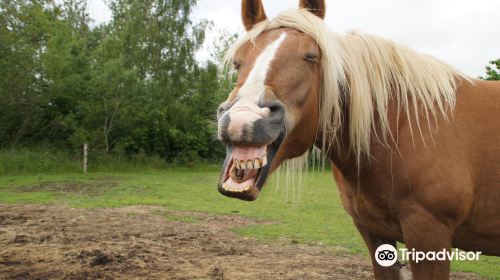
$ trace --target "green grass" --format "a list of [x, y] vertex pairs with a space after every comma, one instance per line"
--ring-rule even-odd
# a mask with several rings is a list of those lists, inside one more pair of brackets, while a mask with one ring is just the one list
[[48, 173], [46, 172], [56, 173], [75, 172], [81, 169], [80, 161], [72, 158], [69, 154], [57, 150], [35, 149], [2, 149], [0, 152], [0, 175], [15, 174], [27, 174]]
[[[82, 162], [81, 155], [72, 154], [61, 150], [42, 148], [21, 148], [17, 149], [0, 149], [0, 176], [11, 175], [63, 174], [82, 172]], [[130, 172], [146, 171], [151, 172], [167, 169], [186, 170], [209, 170], [214, 171], [220, 169], [208, 164], [206, 161], [189, 168], [178, 166], [174, 163], [168, 163], [157, 156], [148, 156], [143, 153], [139, 153], [132, 156], [127, 156], [119, 153], [107, 154], [101, 151], [95, 151], [89, 150], [88, 167], [89, 172], [119, 172], [123, 173]]]
[[[15, 176], [0, 176], [0, 202], [9, 203], [64, 203], [74, 207], [118, 207], [130, 205], [161, 205], [172, 211], [192, 211], [231, 215], [237, 215], [274, 222], [233, 229], [240, 234], [257, 238], [265, 242], [298, 242], [308, 244], [323, 244], [338, 250], [368, 256], [366, 248], [355, 228], [350, 218], [341, 205], [338, 191], [333, 182], [331, 173], [327, 172], [310, 173], [307, 177], [299, 199], [295, 189], [295, 199], [292, 199], [292, 189], [286, 190], [271, 182], [265, 187], [258, 200], [254, 202], [247, 202], [228, 198], [219, 194], [216, 189], [216, 184], [219, 174], [213, 171], [191, 171], [184, 169], [179, 169], [162, 172], [152, 171], [140, 174], [128, 173], [117, 174], [107, 173], [92, 173], [85, 176], [81, 174]], [[452, 262], [452, 269], [471, 272], [493, 279], [500, 279], [500, 258], [483, 256], [479, 262]], [[96, 191], [94, 187], [90, 193], [57, 192], [57, 184], [68, 184], [68, 182], [76, 182], [83, 186], [91, 186], [106, 181], [114, 182], [113, 188], [101, 183], [102, 190]], [[165, 215], [167, 219], [195, 223], [198, 219], [188, 214], [172, 215], [167, 211]], [[38, 187], [32, 187], [44, 182], [49, 182]]]

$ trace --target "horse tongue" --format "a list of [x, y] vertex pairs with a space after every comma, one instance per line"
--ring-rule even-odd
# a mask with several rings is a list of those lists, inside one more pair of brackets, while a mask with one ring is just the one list
[[242, 183], [254, 177], [258, 174], [258, 170], [256, 169], [248, 169], [242, 170], [244, 169], [238, 169], [234, 166], [232, 166], [229, 175], [230, 173], [230, 176], [235, 182]]

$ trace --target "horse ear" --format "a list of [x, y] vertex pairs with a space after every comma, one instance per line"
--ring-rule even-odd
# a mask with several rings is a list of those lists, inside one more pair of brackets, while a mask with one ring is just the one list
[[261, 22], [267, 19], [261, 0], [242, 0], [242, 15], [243, 23], [247, 31], [251, 30], [256, 24]]
[[326, 10], [325, 0], [300, 0], [299, 7], [307, 9], [310, 12], [323, 19], [324, 19]]

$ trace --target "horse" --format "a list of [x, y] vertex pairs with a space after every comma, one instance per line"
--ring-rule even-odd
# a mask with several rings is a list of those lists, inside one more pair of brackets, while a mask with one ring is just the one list
[[[217, 110], [218, 138], [226, 146], [227, 152], [218, 185], [219, 192], [230, 197], [251, 201], [257, 198], [269, 175], [283, 163], [301, 156], [313, 147], [318, 147], [330, 162], [343, 205], [366, 244], [371, 258], [375, 279], [401, 279], [400, 263], [384, 266], [378, 263], [375, 254], [381, 244], [397, 246], [397, 242], [403, 242], [409, 251], [427, 252], [450, 251], [453, 247], [465, 250], [478, 250], [487, 255], [500, 256], [500, 83], [471, 78], [444, 62], [389, 40], [360, 32], [338, 34], [329, 30], [323, 21], [326, 9], [325, 0], [301, 0], [298, 9], [285, 10], [272, 20], [268, 20], [261, 0], [242, 0], [242, 19], [247, 32], [228, 49], [226, 58], [237, 72], [236, 86]], [[450, 274], [450, 260], [411, 260], [409, 262], [413, 279], [448, 279]]]

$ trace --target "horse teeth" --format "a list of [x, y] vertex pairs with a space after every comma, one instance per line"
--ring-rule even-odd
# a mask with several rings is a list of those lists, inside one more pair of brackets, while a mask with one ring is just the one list
[[247, 167], [245, 161], [241, 161], [240, 164], [240, 168], [238, 169], [242, 169], [245, 170]]
[[259, 169], [261, 167], [260, 162], [260, 160], [259, 159], [255, 159], [253, 165], [255, 169]]
[[233, 165], [238, 169], [240, 169], [239, 161], [236, 159], [233, 160]]
[[247, 168], [249, 169], [253, 169], [254, 168], [253, 163], [251, 160], [248, 160], [247, 163]]
[[267, 156], [264, 156], [262, 162], [262, 167], [266, 165], [267, 165]]

